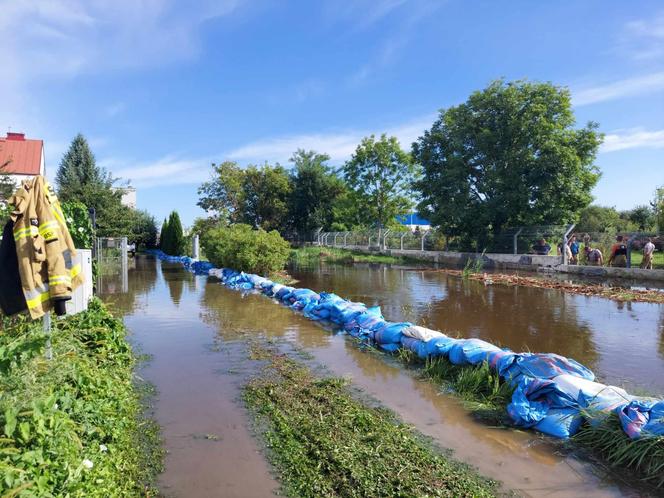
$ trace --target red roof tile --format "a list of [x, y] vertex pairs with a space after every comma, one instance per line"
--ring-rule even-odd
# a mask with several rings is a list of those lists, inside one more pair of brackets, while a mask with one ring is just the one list
[[0, 166], [7, 163], [3, 170], [4, 173], [29, 175], [36, 175], [40, 174], [40, 170], [43, 145], [43, 140], [25, 139], [24, 134], [14, 133], [8, 133], [6, 138], [0, 138]]

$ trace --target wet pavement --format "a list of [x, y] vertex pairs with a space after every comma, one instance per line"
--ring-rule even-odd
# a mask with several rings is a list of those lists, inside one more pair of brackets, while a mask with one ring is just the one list
[[[351, 377], [353, 385], [392, 410], [444, 448], [452, 448], [456, 457], [477, 467], [482, 474], [501, 480], [505, 488], [526, 496], [607, 496], [638, 495], [637, 491], [616, 484], [588, 465], [560, 453], [556, 445], [532, 432], [492, 428], [474, 419], [456, 400], [384, 356], [361, 352], [352, 340], [325, 329], [260, 294], [243, 294], [223, 287], [213, 279], [193, 276], [176, 264], [162, 263], [140, 256], [129, 275], [127, 292], [119, 292], [112, 278], [101, 281], [104, 298], [116, 314], [123, 315], [135, 344], [152, 358], [139, 373], [156, 386], [155, 412], [168, 452], [160, 485], [166, 496], [187, 497], [228, 496], [269, 496], [279, 488], [253, 434], [247, 413], [240, 398], [241, 387], [255, 371], [255, 363], [247, 360], [247, 342], [253, 338], [271, 338], [290, 342], [308, 352], [331, 373]], [[623, 305], [598, 298], [565, 295], [555, 291], [482, 285], [439, 274], [369, 265], [293, 269], [300, 287], [332, 291], [351, 300], [381, 305], [384, 315], [393, 320], [408, 320], [444, 331], [457, 331], [460, 336], [482, 338], [514, 349], [560, 353], [577, 359], [592, 368], [602, 380], [660, 393], [664, 392], [664, 307], [650, 304]]]

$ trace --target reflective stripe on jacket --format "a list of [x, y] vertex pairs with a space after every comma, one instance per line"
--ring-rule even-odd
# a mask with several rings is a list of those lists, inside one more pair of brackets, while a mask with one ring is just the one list
[[71, 298], [71, 293], [83, 282], [80, 265], [72, 265], [76, 253], [73, 242], [68, 230], [59, 202], [48, 182], [41, 176], [23, 182], [22, 187], [8, 200], [15, 208], [11, 215], [14, 222], [14, 237], [22, 288], [31, 317], [38, 318], [53, 307], [53, 302], [57, 300], [67, 300]]

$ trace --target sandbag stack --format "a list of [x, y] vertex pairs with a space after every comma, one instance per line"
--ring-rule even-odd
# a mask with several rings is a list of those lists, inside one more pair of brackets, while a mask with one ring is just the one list
[[575, 434], [585, 419], [595, 424], [611, 413], [617, 414], [625, 432], [630, 438], [635, 439], [649, 435], [664, 435], [664, 400], [631, 396], [621, 388], [597, 383], [593, 372], [574, 360], [553, 353], [516, 353], [476, 338], [452, 338], [440, 332], [406, 322], [391, 322], [384, 319], [379, 306], [368, 307], [364, 304], [348, 301], [335, 294], [292, 287], [273, 282], [266, 278], [229, 269], [217, 269], [207, 262], [199, 262], [187, 257], [169, 256], [160, 251], [150, 251], [161, 260], [181, 263], [195, 274], [212, 276], [228, 287], [240, 290], [261, 292], [304, 314], [308, 319], [333, 323], [351, 335], [389, 352], [404, 348], [411, 351], [422, 359], [441, 357], [456, 365], [480, 365], [484, 362], [504, 380], [514, 387], [513, 397], [507, 408], [508, 414], [515, 426], [533, 428], [548, 435], [564, 438]]

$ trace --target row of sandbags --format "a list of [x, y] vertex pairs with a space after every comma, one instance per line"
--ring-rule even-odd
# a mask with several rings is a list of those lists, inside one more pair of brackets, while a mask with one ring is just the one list
[[592, 371], [572, 359], [549, 353], [518, 353], [498, 347], [480, 339], [459, 339], [450, 337], [442, 333], [406, 322], [390, 322], [383, 317], [380, 308], [346, 300], [335, 294], [282, 285], [260, 276], [227, 269], [213, 268], [210, 263], [195, 261], [190, 258], [168, 256], [158, 250], [152, 252], [162, 260], [181, 263], [193, 273], [217, 277], [225, 286], [246, 291], [257, 291], [301, 312], [311, 320], [331, 322], [351, 335], [376, 345], [385, 351], [394, 352], [401, 348], [408, 349], [422, 359], [442, 357], [455, 365], [477, 365], [487, 362], [490, 368], [514, 387], [513, 397], [507, 408], [508, 416], [516, 426], [534, 428], [548, 435], [564, 438], [574, 434], [585, 420], [597, 424], [610, 412], [618, 414], [625, 432], [631, 439], [647, 435], [664, 435], [664, 401], [632, 396], [620, 388], [597, 383]]

